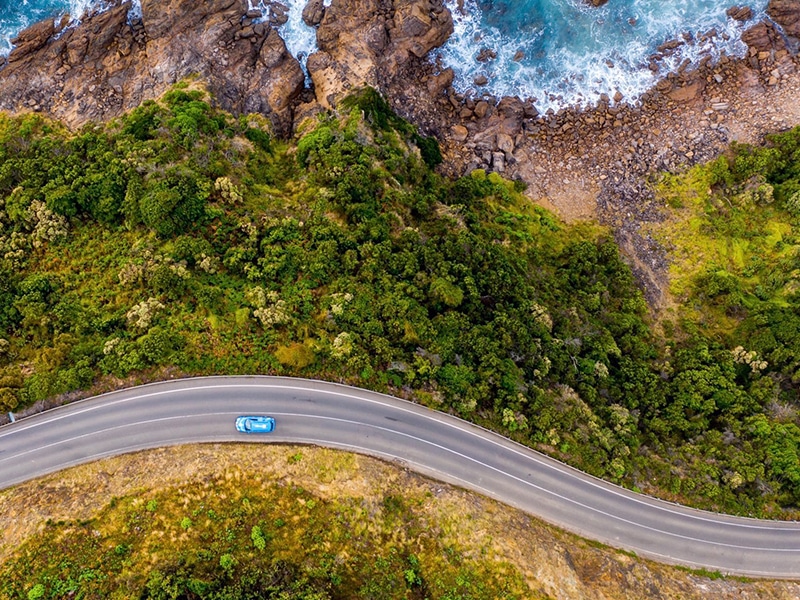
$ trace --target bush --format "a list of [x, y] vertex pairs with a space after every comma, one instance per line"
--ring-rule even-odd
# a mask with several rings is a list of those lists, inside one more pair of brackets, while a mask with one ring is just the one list
[[196, 174], [182, 170], [171, 170], [166, 173], [164, 177], [156, 181], [147, 183], [138, 207], [143, 223], [159, 235], [165, 238], [184, 233], [197, 226], [205, 213], [205, 207], [211, 188], [210, 182], [198, 180]]

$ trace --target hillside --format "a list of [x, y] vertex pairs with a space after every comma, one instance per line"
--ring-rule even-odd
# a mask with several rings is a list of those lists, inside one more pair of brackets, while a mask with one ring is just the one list
[[[777, 297], [780, 316], [751, 300], [772, 293], [743, 290], [733, 314], [753, 317], [728, 337], [705, 325], [705, 310], [662, 321], [654, 334], [642, 296], [611, 238], [598, 226], [564, 224], [520, 195], [521, 186], [478, 170], [452, 181], [431, 170], [440, 159], [437, 143], [394, 115], [380, 96], [368, 88], [343, 101], [337, 112], [307, 121], [294, 142], [273, 138], [263, 117], [236, 118], [213, 107], [202, 88], [186, 83], [107, 125], [88, 125], [75, 134], [41, 116], [2, 117], [0, 136], [0, 194], [3, 198], [0, 245], [0, 337], [2, 341], [2, 410], [15, 410], [63, 394], [179, 374], [273, 373], [320, 377], [394, 393], [484, 424], [594, 474], [660, 496], [699, 506], [747, 514], [792, 517], [800, 497], [794, 337], [790, 318], [796, 309], [792, 215], [797, 173], [796, 133], [786, 133], [767, 151], [742, 147], [707, 168], [723, 207], [731, 194], [751, 194], [754, 173], [763, 178], [774, 202], [749, 199], [781, 233], [764, 233], [788, 261]], [[702, 298], [718, 298], [722, 292], [700, 290]], [[734, 214], [723, 210], [716, 223]]]
[[749, 581], [664, 566], [563, 533], [504, 505], [367, 457], [316, 448], [251, 444], [243, 445], [199, 445], [149, 451], [95, 462], [0, 492], [0, 518], [12, 525], [0, 531], [0, 593], [5, 598], [205, 598], [219, 600], [254, 598], [325, 600], [332, 598], [487, 600], [500, 598], [570, 600], [789, 599], [798, 597], [800, 586], [795, 582]]

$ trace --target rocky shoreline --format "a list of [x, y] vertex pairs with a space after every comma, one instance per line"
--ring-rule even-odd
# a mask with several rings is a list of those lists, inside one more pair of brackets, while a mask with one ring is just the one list
[[[317, 26], [318, 51], [308, 58], [307, 67], [312, 86], [306, 88], [304, 72], [270, 22], [262, 23], [243, 0], [142, 0], [142, 18], [129, 22], [127, 1], [84, 19], [78, 28], [44, 21], [21, 33], [6, 63], [0, 69], [0, 109], [12, 112], [37, 111], [48, 113], [75, 128], [90, 120], [106, 120], [161, 94], [173, 83], [190, 75], [202, 78], [223, 108], [236, 112], [260, 112], [269, 116], [277, 133], [288, 136], [304, 118], [329, 108], [351, 89], [368, 83], [382, 91], [397, 111], [440, 140], [446, 159], [444, 169], [454, 176], [479, 167], [527, 182], [530, 197], [570, 220], [595, 219], [611, 227], [655, 310], [666, 305], [667, 252], [643, 232], [643, 225], [663, 218], [663, 209], [654, 200], [648, 178], [657, 169], [677, 170], [718, 155], [730, 141], [756, 142], [766, 133], [800, 124], [800, 4], [795, 0], [770, 0], [769, 19], [747, 30], [742, 37], [750, 50], [743, 60], [724, 57], [718, 62], [671, 74], [631, 106], [620, 97], [603, 99], [596, 108], [540, 115], [532, 104], [516, 98], [458, 94], [453, 88], [453, 72], [428, 58], [453, 32], [452, 16], [441, 0], [333, 0], [329, 7], [312, 0], [303, 13], [306, 21]], [[731, 18], [747, 19], [747, 7], [732, 7]], [[662, 47], [665, 54], [683, 42], [678, 40]]]

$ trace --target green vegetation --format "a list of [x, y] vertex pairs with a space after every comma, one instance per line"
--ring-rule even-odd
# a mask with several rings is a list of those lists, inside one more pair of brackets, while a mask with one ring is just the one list
[[[720, 327], [706, 327], [696, 315], [711, 315], [701, 306], [677, 328], [676, 342], [656, 339], [647, 325], [645, 304], [612, 240], [591, 225], [565, 226], [544, 210], [529, 205], [518, 185], [478, 171], [452, 182], [430, 170], [439, 161], [438, 146], [392, 113], [381, 97], [368, 89], [343, 102], [340, 115], [319, 118], [293, 144], [271, 138], [263, 120], [252, 115], [236, 119], [211, 107], [201, 91], [183, 86], [106, 126], [89, 126], [74, 135], [38, 116], [0, 119], [0, 402], [5, 410], [90, 385], [100, 376], [125, 377], [174, 366], [184, 373], [276, 373], [319, 377], [397, 393], [481, 423], [554, 454], [593, 474], [702, 506], [759, 514], [800, 503], [799, 433], [793, 408], [796, 314], [788, 284], [756, 270], [742, 278], [697, 270], [709, 282], [693, 301], [719, 307], [759, 279], [768, 311], [746, 309], [734, 331], [742, 340], [733, 344], [720, 333], [737, 311], [716, 310]], [[787, 146], [771, 151], [783, 171], [752, 189], [743, 184], [747, 161], [765, 174], [758, 151], [739, 148], [730, 168], [719, 162], [703, 171], [663, 184], [675, 205], [684, 202], [693, 177], [713, 188], [744, 186], [753, 206], [762, 206], [767, 183], [777, 201], [767, 207], [792, 206], [791, 178], [777, 181], [798, 164]], [[762, 242], [781, 256], [792, 273], [791, 222], [768, 216]], [[712, 245], [715, 251], [741, 257], [756, 249], [735, 241]], [[722, 201], [717, 235], [732, 237], [722, 221], [735, 213]], [[777, 269], [758, 251], [770, 273]], [[700, 289], [691, 278], [684, 289]]]
[[764, 148], [734, 144], [727, 155], [680, 175], [663, 177], [658, 191], [673, 209], [671, 219], [657, 229], [657, 234], [673, 247], [672, 291], [679, 303], [676, 311], [678, 340], [672, 343], [673, 359], [665, 364], [675, 382], [680, 381], [687, 401], [680, 412], [690, 418], [681, 426], [686, 442], [681, 451], [691, 445], [699, 445], [711, 464], [726, 465], [724, 478], [733, 489], [756, 487], [761, 494], [774, 496], [782, 505], [796, 508], [800, 497], [800, 422], [797, 411], [800, 394], [800, 146], [800, 128], [770, 136]]
[[[223, 474], [218, 471], [183, 486], [152, 490], [116, 498], [88, 520], [48, 522], [40, 533], [29, 538], [0, 568], [0, 596], [7, 600], [80, 598], [86, 600], [137, 598], [144, 600], [236, 600], [421, 599], [462, 600], [531, 598], [531, 592], [517, 567], [495, 556], [491, 536], [462, 533], [466, 546], [456, 543], [448, 524], [435, 522], [437, 511], [442, 510], [424, 489], [407, 490], [404, 496], [387, 495], [381, 500], [377, 490], [368, 489], [366, 498], [343, 493], [334, 499], [325, 499], [297, 486], [234, 470]], [[355, 475], [348, 472], [345, 482]]]

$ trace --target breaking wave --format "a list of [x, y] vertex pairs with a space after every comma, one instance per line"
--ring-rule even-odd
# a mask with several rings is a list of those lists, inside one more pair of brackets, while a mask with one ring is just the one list
[[[686, 64], [695, 65], [707, 57], [716, 60], [723, 53], [740, 56], [747, 50], [741, 40], [741, 33], [748, 24], [738, 23], [725, 15], [733, 0], [612, 0], [600, 8], [588, 6], [583, 0], [446, 0], [453, 14], [456, 30], [445, 46], [436, 52], [444, 65], [452, 67], [456, 74], [455, 86], [460, 92], [487, 93], [495, 96], [514, 95], [532, 99], [540, 111], [595, 104], [605, 94], [612, 99], [620, 93], [627, 101], [634, 101], [660, 77]], [[11, 40], [22, 29], [42, 19], [59, 19], [68, 13], [76, 24], [87, 10], [103, 10], [102, 0], [20, 0], [0, 8], [0, 55], [9, 53]], [[306, 0], [283, 0], [287, 21], [278, 27], [290, 51], [305, 64], [305, 58], [316, 49], [315, 29], [305, 25], [301, 16]], [[263, 20], [269, 20], [270, 9], [268, 0], [249, 0], [251, 8], [261, 10]], [[750, 0], [755, 22], [763, 16], [768, 0]], [[670, 40], [679, 40], [682, 44], [665, 52], [658, 52], [659, 46]], [[131, 16], [140, 14], [139, 0], [133, 0]]]

